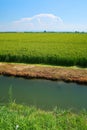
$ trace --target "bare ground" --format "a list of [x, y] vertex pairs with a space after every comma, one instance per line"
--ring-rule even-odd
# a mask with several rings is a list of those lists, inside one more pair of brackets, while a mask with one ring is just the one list
[[74, 82], [78, 83], [87, 84], [87, 69], [78, 68], [78, 69], [71, 67], [73, 68], [67, 67], [62, 67], [52, 66], [36, 65], [21, 64], [9, 63], [0, 63], [0, 73], [1, 75], [12, 76], [20, 77], [29, 78], [39, 78], [44, 79], [57, 80], [61, 80], [67, 82]]

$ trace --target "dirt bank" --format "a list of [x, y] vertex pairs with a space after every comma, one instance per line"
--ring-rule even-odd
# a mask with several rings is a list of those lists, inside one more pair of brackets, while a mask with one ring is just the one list
[[79, 68], [78, 69], [74, 68], [64, 67], [49, 66], [39, 65], [34, 65], [22, 64], [4, 63], [0, 63], [0, 74], [10, 76], [22, 77], [27, 78], [40, 78], [44, 79], [57, 80], [62, 80], [68, 82], [75, 82], [85, 84], [87, 84], [87, 69], [83, 69]]

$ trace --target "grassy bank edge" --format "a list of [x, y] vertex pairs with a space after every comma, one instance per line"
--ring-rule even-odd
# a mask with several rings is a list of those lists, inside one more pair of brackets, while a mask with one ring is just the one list
[[1, 62], [0, 65], [0, 74], [3, 75], [7, 76], [22, 77], [30, 79], [30, 78], [41, 79], [54, 80], [68, 82], [74, 82], [82, 84], [87, 84], [87, 68], [81, 68], [74, 66], [73, 67], [71, 66], [72, 67], [58, 66], [47, 65], [39, 64], [33, 64], [15, 63]]
[[30, 107], [14, 103], [10, 103], [10, 104], [2, 106], [0, 106], [0, 129], [5, 130], [9, 129], [10, 130], [86, 130], [87, 128], [87, 111], [85, 111], [85, 110], [78, 113], [74, 113], [69, 110], [64, 110], [56, 109], [56, 108], [52, 111], [48, 111], [48, 112], [38, 109], [32, 106], [33, 107]]

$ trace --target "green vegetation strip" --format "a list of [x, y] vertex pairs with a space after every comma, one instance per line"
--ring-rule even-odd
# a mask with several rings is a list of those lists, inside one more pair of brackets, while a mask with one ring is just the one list
[[25, 63], [44, 64], [56, 65], [67, 66], [76, 66], [87, 67], [87, 34], [85, 33], [81, 34], [83, 33], [0, 33], [0, 62], [12, 62]]
[[43, 111], [34, 107], [30, 107], [21, 105], [17, 105], [16, 103], [11, 103], [9, 104], [4, 106], [0, 106], [0, 130], [87, 130], [87, 111], [84, 111], [80, 112], [77, 114], [67, 110], [57, 110], [56, 107], [53, 111], [49, 112]]

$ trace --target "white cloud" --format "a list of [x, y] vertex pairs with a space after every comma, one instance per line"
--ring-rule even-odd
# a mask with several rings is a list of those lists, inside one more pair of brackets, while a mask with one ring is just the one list
[[23, 18], [20, 19], [16, 21], [9, 23], [0, 25], [0, 31], [45, 31], [43, 30], [52, 31], [77, 31], [75, 30], [80, 31], [87, 31], [87, 25], [71, 24], [65, 24], [63, 20], [59, 17], [55, 15], [51, 14], [37, 14], [39, 15], [35, 15], [31, 17]]
[[19, 23], [29, 21], [35, 20], [42, 19], [44, 18], [45, 20], [48, 19], [55, 20], [61, 22], [63, 22], [61, 18], [52, 14], [40, 14], [36, 15], [32, 17], [27, 18], [23, 18], [17, 21], [15, 21], [15, 23]]
[[58, 28], [58, 26], [59, 28], [62, 23], [63, 25], [63, 20], [59, 17], [52, 14], [39, 14], [37, 15], [36, 15], [32, 17], [27, 18], [23, 18], [19, 20], [14, 22], [14, 26], [18, 26], [18, 29], [24, 29], [25, 27], [25, 31], [27, 28], [27, 32], [29, 30], [43, 30], [41, 31], [45, 30], [49, 30], [47, 31], [52, 30], [57, 30]]

